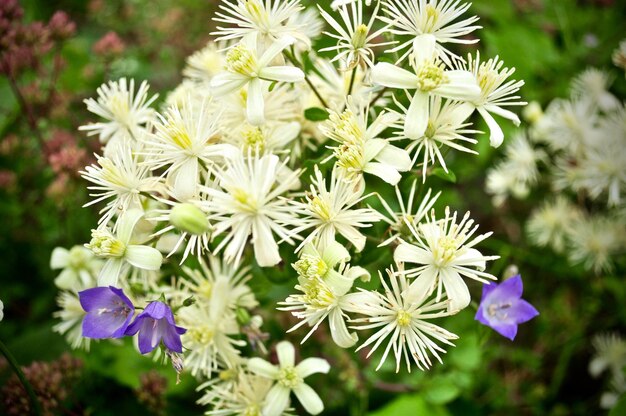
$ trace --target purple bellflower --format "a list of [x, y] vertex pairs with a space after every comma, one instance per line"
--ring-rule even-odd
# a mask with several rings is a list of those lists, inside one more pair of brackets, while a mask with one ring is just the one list
[[106, 287], [96, 287], [84, 290], [78, 293], [81, 306], [87, 313], [82, 322], [82, 334], [84, 337], [97, 339], [110, 338], [118, 338], [123, 337], [133, 317], [135, 309], [132, 303], [122, 290], [112, 286]]
[[521, 298], [523, 291], [523, 284], [520, 274], [503, 281], [501, 284], [490, 283], [484, 284], [481, 301], [475, 317], [475, 319], [492, 328], [505, 337], [513, 341], [517, 333], [518, 324], [526, 322], [540, 314], [531, 304]]
[[143, 355], [152, 351], [159, 345], [162, 339], [167, 349], [174, 352], [182, 353], [182, 344], [180, 336], [186, 332], [186, 329], [176, 326], [173, 313], [169, 306], [162, 302], [158, 301], [153, 301], [147, 305], [144, 311], [140, 313], [131, 325], [126, 330], [125, 335], [134, 335], [138, 333], [139, 349]]

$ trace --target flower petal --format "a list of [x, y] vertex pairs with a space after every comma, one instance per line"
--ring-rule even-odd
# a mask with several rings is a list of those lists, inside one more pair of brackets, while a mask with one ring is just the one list
[[163, 258], [161, 253], [156, 249], [148, 246], [140, 245], [129, 245], [126, 250], [125, 255], [125, 259], [132, 265], [138, 268], [149, 270], [159, 270], [161, 266]]
[[376, 64], [372, 70], [371, 76], [372, 82], [381, 85], [392, 88], [413, 89], [417, 88], [418, 79], [416, 75], [408, 71], [388, 63], [382, 62]]
[[193, 198], [196, 193], [196, 188], [198, 181], [199, 162], [195, 156], [186, 161], [176, 170], [172, 172], [172, 174], [174, 181], [173, 191], [176, 198], [180, 201], [184, 201]]
[[429, 97], [428, 93], [417, 90], [411, 101], [411, 103], [407, 112], [404, 125], [404, 135], [411, 139], [416, 140], [423, 136], [428, 126], [429, 112]]
[[369, 162], [363, 169], [364, 172], [371, 174], [378, 177], [384, 181], [392, 185], [396, 185], [400, 180], [401, 176], [395, 168], [387, 164], [376, 162]]
[[[358, 337], [355, 332], [350, 333], [347, 328], [346, 323], [340, 308], [336, 307], [330, 312], [329, 323], [332, 339], [340, 348], [350, 348], [358, 341]], [[305, 359], [303, 362], [298, 365], [298, 369], [306, 361]], [[322, 360], [328, 367], [329, 365], [326, 360]], [[322, 372], [326, 373], [326, 371], [317, 370], [313, 372]]]
[[305, 409], [309, 414], [316, 415], [320, 413], [324, 410], [324, 406], [322, 401], [318, 394], [309, 386], [305, 383], [301, 383], [293, 389], [294, 392], [299, 401]]
[[315, 357], [311, 357], [306, 359], [302, 361], [297, 365], [295, 369], [297, 373], [300, 377], [304, 379], [312, 374], [318, 373], [322, 373], [327, 374], [330, 370], [330, 366], [326, 359], [319, 358]]
[[301, 69], [291, 66], [274, 66], [263, 68], [259, 73], [259, 77], [263, 79], [275, 81], [280, 82], [300, 82], [304, 80], [304, 74]]
[[258, 60], [258, 64], [260, 68], [264, 68], [268, 66], [268, 64], [288, 46], [293, 44], [296, 40], [290, 36], [283, 36], [277, 40], [273, 41]]
[[286, 341], [280, 341], [276, 346], [276, 351], [280, 367], [293, 367], [295, 363], [295, 351], [294, 347], [290, 342]]
[[248, 86], [248, 93], [246, 107], [247, 120], [250, 124], [255, 126], [262, 125], [265, 121], [264, 113], [263, 82], [259, 79], [253, 79]]
[[265, 405], [262, 412], [262, 416], [280, 416], [289, 405], [289, 396], [290, 390], [283, 386], [279, 384], [275, 384], [268, 392], [265, 398]]
[[67, 267], [69, 259], [69, 251], [62, 247], [56, 247], [53, 251], [51, 255], [50, 264], [50, 269], [59, 269]]
[[278, 368], [267, 361], [257, 357], [252, 357], [247, 362], [247, 366], [250, 371], [260, 376], [270, 379], [274, 379], [278, 376], [279, 372]]
[[124, 265], [124, 260], [117, 258], [111, 258], [106, 261], [103, 266], [100, 272], [97, 280], [98, 286], [116, 286], [119, 278], [122, 273], [122, 269]]
[[217, 74], [211, 79], [210, 84], [211, 94], [216, 97], [222, 96], [234, 91], [237, 91], [243, 87], [250, 79], [242, 75], [228, 72], [222, 72]]
[[273, 266], [281, 262], [281, 257], [279, 253], [278, 246], [272, 234], [272, 231], [268, 223], [261, 218], [256, 217], [252, 225], [253, 245], [255, 258], [260, 267], [266, 267]]
[[498, 123], [495, 120], [488, 111], [480, 107], [476, 108], [487, 124], [490, 130], [490, 145], [495, 148], [499, 147], [502, 143], [504, 138], [504, 134]]
[[449, 313], [454, 313], [463, 309], [469, 305], [471, 298], [468, 287], [462, 278], [457, 272], [445, 269], [441, 269], [441, 278], [445, 291], [450, 302], [448, 309]]
[[134, 208], [125, 212], [119, 219], [117, 225], [117, 238], [125, 244], [128, 244], [131, 239], [133, 231], [137, 223], [144, 215], [143, 211], [139, 209]]

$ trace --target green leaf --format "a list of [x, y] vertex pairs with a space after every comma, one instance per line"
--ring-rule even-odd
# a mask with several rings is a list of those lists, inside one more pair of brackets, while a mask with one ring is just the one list
[[324, 109], [316, 107], [312, 107], [307, 109], [304, 111], [305, 118], [310, 121], [323, 121], [328, 119], [329, 117], [329, 112]]
[[409, 415], [449, 416], [451, 414], [443, 407], [426, 402], [422, 396], [418, 394], [413, 395], [403, 395], [394, 400], [382, 408], [368, 414], [368, 416], [386, 416]]
[[610, 410], [609, 415], [610, 416], [616, 416], [625, 415], [626, 413], [626, 394], [623, 394], [618, 400], [615, 406]]
[[457, 179], [456, 176], [452, 170], [448, 170], [448, 172], [446, 172], [443, 168], [439, 167], [432, 170], [432, 174], [444, 180], [454, 183], [456, 183]]
[[460, 390], [452, 378], [447, 376], [439, 375], [429, 380], [428, 386], [426, 388], [424, 394], [426, 400], [431, 403], [436, 404], [445, 404], [455, 399], [460, 394]]

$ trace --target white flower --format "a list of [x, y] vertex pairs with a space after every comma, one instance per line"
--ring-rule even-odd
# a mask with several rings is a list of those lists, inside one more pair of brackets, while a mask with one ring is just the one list
[[518, 92], [520, 88], [524, 85], [524, 81], [506, 80], [515, 72], [515, 68], [503, 68], [504, 62], [500, 60], [498, 56], [481, 63], [479, 51], [474, 59], [468, 54], [467, 69], [472, 72], [481, 91], [480, 96], [467, 102], [468, 116], [475, 108], [486, 122], [490, 130], [490, 143], [492, 147], [499, 147], [504, 137], [502, 130], [491, 114], [493, 113], [512, 121], [518, 127], [520, 123], [519, 117], [514, 113], [503, 108], [507, 106], [522, 106], [528, 104], [523, 101], [519, 101], [520, 97], [512, 95]]
[[293, 231], [300, 232], [313, 227], [314, 229], [298, 248], [302, 248], [305, 244], [317, 238], [321, 246], [326, 246], [336, 239], [337, 232], [343, 236], [355, 246], [356, 251], [362, 251], [365, 245], [366, 238], [358, 229], [364, 227], [371, 227], [372, 223], [380, 220], [380, 214], [370, 208], [355, 208], [355, 206], [370, 195], [363, 196], [364, 188], [346, 180], [335, 167], [332, 171], [329, 189], [326, 185], [326, 181], [316, 164], [314, 174], [311, 178], [312, 184], [309, 191], [306, 195], [306, 202], [291, 202], [297, 212], [305, 217], [300, 220], [302, 224]]
[[469, 217], [469, 211], [457, 225], [457, 212], [450, 216], [450, 211], [446, 207], [444, 219], [437, 220], [432, 212], [430, 222], [415, 227], [408, 222], [407, 225], [411, 231], [415, 240], [415, 244], [409, 244], [403, 240], [394, 252], [394, 260], [397, 262], [417, 264], [419, 266], [408, 268], [401, 273], [409, 277], [416, 277], [410, 286], [410, 297], [418, 297], [430, 295], [437, 288], [436, 301], [439, 302], [444, 293], [449, 300], [448, 311], [453, 313], [465, 308], [470, 302], [471, 298], [466, 283], [462, 280], [463, 276], [486, 283], [488, 279], [497, 279], [493, 276], [485, 272], [486, 261], [499, 258], [499, 256], [483, 256], [474, 246], [490, 236], [491, 232], [471, 238], [478, 228]]
[[385, 62], [376, 64], [372, 71], [372, 81], [385, 87], [415, 90], [411, 103], [407, 112], [404, 127], [404, 135], [411, 139], [416, 139], [424, 135], [428, 125], [429, 111], [429, 96], [436, 95], [447, 98], [466, 101], [475, 99], [480, 95], [481, 91], [471, 72], [460, 70], [447, 70], [437, 57], [435, 37], [427, 34], [418, 36], [415, 40], [416, 49], [412, 55], [412, 61], [413, 73], [401, 68]]
[[228, 383], [215, 385], [210, 392], [206, 392], [201, 404], [210, 405], [211, 409], [206, 412], [205, 415], [228, 416], [262, 416], [261, 412], [266, 402], [267, 395], [273, 384], [273, 382], [267, 378], [241, 371], [237, 375], [234, 383]]
[[623, 223], [618, 222], [613, 218], [597, 216], [591, 217], [583, 217], [573, 223], [567, 231], [569, 245], [567, 252], [569, 258], [574, 264], [582, 263], [587, 270], [592, 270], [598, 274], [601, 272], [611, 272], [613, 269], [613, 257], [623, 246], [623, 237], [626, 233], [626, 228]]
[[538, 123], [536, 127], [539, 139], [545, 142], [554, 150], [565, 150], [573, 154], [578, 154], [583, 148], [587, 146], [590, 140], [595, 138], [594, 131], [595, 133], [598, 120], [598, 107], [587, 97], [582, 97], [573, 101], [557, 99], [552, 101], [546, 110], [545, 114]]
[[592, 340], [592, 344], [595, 350], [595, 354], [589, 364], [589, 372], [593, 377], [597, 377], [607, 369], [616, 375], [621, 376], [623, 382], [623, 370], [626, 365], [626, 343], [620, 335], [615, 333], [604, 333], [595, 335]]
[[[203, 301], [181, 309], [177, 314], [177, 323], [187, 329], [186, 333], [182, 335], [181, 340], [187, 351], [184, 358], [186, 366], [194, 376], [200, 374], [210, 378], [212, 373], [220, 367], [230, 368], [238, 364], [241, 360], [237, 347], [244, 347], [246, 342], [236, 339], [239, 332], [239, 328], [234, 313], [226, 309], [226, 305], [220, 301], [218, 305]], [[212, 297], [212, 300], [219, 300], [219, 297]]]
[[0, 321], [2, 321], [4, 317], [4, 305], [2, 301], [0, 299]]
[[217, 31], [210, 34], [218, 36], [217, 40], [221, 41], [237, 39], [252, 39], [266, 45], [284, 36], [289, 36], [295, 38], [309, 48], [310, 40], [305, 34], [306, 29], [302, 27], [303, 23], [291, 19], [294, 14], [304, 9], [299, 0], [222, 0], [214, 21], [228, 26], [217, 26]]
[[118, 279], [126, 274], [130, 266], [148, 270], [159, 270], [162, 262], [162, 254], [154, 248], [146, 245], [134, 244], [132, 238], [135, 227], [145, 214], [140, 209], [130, 209], [121, 215], [118, 221], [116, 235], [112, 234], [110, 230], [106, 228], [92, 230], [92, 240], [84, 246], [89, 249], [97, 256], [106, 259], [98, 277], [98, 286], [118, 286]]
[[431, 319], [448, 316], [448, 300], [438, 301], [432, 299], [427, 301], [428, 296], [427, 292], [422, 292], [416, 297], [407, 297], [408, 283], [405, 276], [395, 274], [392, 270], [387, 270], [390, 285], [385, 280], [380, 273], [380, 280], [384, 289], [384, 295], [378, 292], [361, 290], [359, 294], [352, 294], [348, 302], [353, 305], [353, 310], [366, 317], [352, 320], [357, 330], [379, 329], [356, 350], [371, 346], [367, 358], [386, 340], [389, 340], [376, 370], [380, 369], [392, 349], [396, 363], [396, 372], [400, 370], [401, 363], [404, 359], [408, 371], [411, 372], [411, 360], [422, 370], [429, 368], [432, 364], [429, 354], [433, 356], [441, 363], [439, 352], [445, 353], [444, 349], [438, 345], [435, 341], [454, 346], [450, 341], [459, 338], [455, 335], [438, 326], [427, 321]]
[[191, 55], [186, 60], [186, 66], [183, 70], [183, 76], [199, 82], [207, 82], [211, 80], [213, 76], [220, 72], [225, 64], [224, 55], [221, 51], [220, 53], [218, 44], [210, 40], [205, 47]]
[[[601, 145], [586, 147], [582, 157], [578, 162], [580, 169], [578, 173], [578, 184], [586, 189], [592, 199], [597, 199], [601, 195], [608, 194], [607, 205], [610, 207], [615, 207], [622, 204], [622, 195], [626, 186], [626, 153], [624, 150], [624, 145], [625, 141], [611, 141], [607, 140]], [[619, 134], [616, 132], [607, 132], [604, 134]], [[622, 136], [624, 140], [626, 137]]]
[[[277, 84], [271, 91], [263, 91], [264, 113], [264, 123], [258, 126], [270, 125], [276, 123], [288, 123], [294, 121], [299, 121], [302, 113], [302, 109], [299, 102], [298, 91], [289, 84]], [[226, 133], [239, 129], [241, 126], [249, 124], [247, 115], [248, 95], [248, 88], [244, 86], [241, 90], [233, 92], [213, 101], [214, 105], [221, 114], [219, 118], [219, 124], [223, 131]]]
[[227, 134], [224, 140], [238, 147], [245, 153], [249, 151], [262, 153], [272, 153], [277, 154], [288, 151], [288, 145], [298, 137], [301, 127], [299, 122], [290, 122], [288, 123], [276, 123], [266, 124], [259, 126], [254, 126], [247, 123], [239, 126], [239, 128]]
[[392, 185], [396, 185], [401, 179], [400, 172], [409, 171], [412, 165], [410, 157], [406, 151], [390, 144], [387, 139], [377, 138], [385, 129], [393, 125], [397, 118], [395, 114], [382, 111], [374, 121], [367, 126], [368, 108], [359, 107], [349, 100], [347, 108], [340, 114], [331, 110], [329, 120], [320, 128], [326, 136], [339, 143], [337, 147], [331, 147], [334, 151], [333, 155], [337, 160], [336, 165], [346, 179], [351, 181], [355, 179], [361, 180], [364, 173], [372, 174]]
[[208, 302], [212, 307], [220, 310], [225, 309], [235, 312], [237, 308], [251, 309], [257, 307], [258, 303], [251, 289], [246, 284], [252, 277], [249, 266], [240, 268], [228, 263], [223, 259], [210, 255], [207, 262], [199, 257], [200, 270], [184, 267], [183, 270], [189, 278], [182, 281], [185, 296], [190, 292], [201, 300]]
[[435, 203], [441, 194], [441, 191], [437, 192], [431, 199], [431, 189], [428, 190], [414, 213], [413, 212], [413, 206], [417, 189], [417, 180], [414, 180], [410, 189], [407, 203], [405, 205], [403, 196], [398, 186], [394, 187], [400, 211], [394, 211], [383, 197], [379, 194], [377, 194], [381, 203], [389, 215], [389, 217], [383, 216], [381, 219], [389, 224], [389, 232], [391, 235], [388, 239], [382, 242], [379, 246], [385, 246], [403, 237], [405, 240], [410, 238], [410, 232], [406, 225], [406, 221], [416, 227], [432, 208]]
[[320, 52], [333, 51], [337, 52], [331, 63], [341, 59], [342, 63], [342, 70], [351, 70], [361, 63], [363, 63], [370, 67], [374, 65], [374, 56], [373, 47], [388, 45], [396, 42], [373, 42], [378, 38], [386, 31], [387, 27], [383, 27], [375, 31], [371, 31], [377, 18], [380, 3], [378, 1], [369, 21], [365, 24], [363, 13], [363, 0], [357, 0], [338, 7], [339, 13], [343, 25], [329, 14], [318, 3], [318, 7], [322, 16], [335, 31], [337, 33], [323, 32], [328, 36], [338, 40], [337, 45], [321, 49]]
[[[339, 346], [343, 348], [351, 347], [357, 340], [356, 334], [349, 332], [346, 325], [344, 308], [346, 295], [352, 287], [354, 280], [360, 277], [369, 280], [369, 273], [361, 267], [346, 267], [344, 263], [351, 258], [348, 252], [342, 245], [332, 242], [321, 251], [311, 244], [307, 244], [300, 253], [300, 259], [292, 265], [298, 273], [298, 284], [294, 287], [303, 294], [290, 295], [284, 302], [280, 302], [280, 310], [288, 311], [302, 321], [293, 326], [287, 333], [295, 330], [306, 324], [312, 328], [301, 342], [304, 343], [328, 316], [332, 339]], [[338, 265], [339, 269], [335, 270]]]
[[179, 199], [187, 199], [196, 196], [198, 190], [199, 178], [203, 169], [211, 169], [215, 162], [221, 162], [224, 158], [233, 157], [239, 152], [233, 145], [218, 143], [220, 132], [218, 121], [219, 114], [210, 114], [209, 109], [209, 102], [204, 100], [199, 107], [188, 98], [180, 108], [176, 106], [170, 107], [163, 115], [159, 115], [159, 122], [155, 124], [156, 132], [146, 138], [144, 155], [146, 159], [142, 164], [153, 170], [167, 167], [164, 173], [168, 175], [168, 180], [172, 183], [175, 196]]
[[53, 313], [53, 317], [62, 320], [51, 328], [55, 332], [65, 336], [68, 342], [73, 349], [83, 348], [88, 352], [91, 339], [82, 336], [82, 322], [86, 313], [82, 307], [76, 292], [62, 291], [57, 297], [57, 304], [61, 309]]
[[404, 36], [409, 36], [410, 38], [387, 52], [394, 52], [407, 49], [400, 58], [398, 62], [402, 61], [412, 52], [419, 51], [420, 45], [412, 41], [417, 37], [426, 34], [434, 36], [437, 41], [436, 47], [440, 58], [450, 64], [450, 58], [461, 59], [444, 47], [445, 43], [469, 44], [476, 43], [478, 39], [468, 39], [466, 35], [481, 27], [472, 24], [478, 21], [478, 17], [474, 16], [457, 22], [453, 22], [468, 10], [472, 3], [465, 3], [459, 4], [461, 0], [385, 0], [384, 5], [387, 16], [379, 18], [390, 25], [390, 32], [395, 35]]
[[148, 91], [149, 87], [146, 81], [142, 82], [136, 94], [133, 79], [128, 83], [125, 77], [117, 81], [110, 81], [97, 89], [98, 97], [97, 101], [90, 97], [84, 101], [89, 111], [101, 117], [107, 121], [80, 126], [79, 130], [88, 132], [88, 135], [99, 135], [100, 141], [104, 143], [117, 136], [128, 136], [137, 140], [139, 130], [153, 119], [154, 112], [149, 106], [157, 99], [158, 94], [148, 98]]
[[226, 167], [215, 172], [219, 189], [206, 188], [206, 192], [211, 197], [206, 204], [207, 209], [214, 214], [214, 237], [229, 231], [215, 250], [215, 254], [225, 247], [224, 258], [228, 261], [238, 264], [248, 240], [251, 235], [256, 260], [260, 266], [273, 266], [281, 261], [274, 233], [283, 241], [293, 244], [294, 234], [286, 226], [293, 224], [294, 218], [293, 210], [280, 196], [290, 190], [299, 188], [299, 171], [289, 171], [276, 155], [269, 154], [261, 156], [256, 153], [253, 157], [248, 151], [248, 158], [241, 152], [238, 157], [226, 161]]
[[620, 101], [614, 96], [608, 90], [612, 82], [612, 77], [605, 71], [593, 68], [588, 68], [577, 76], [572, 82], [572, 98], [577, 99], [581, 97], [585, 97], [591, 99], [604, 112], [614, 110], [620, 106]]
[[299, 401], [308, 413], [316, 415], [322, 412], [324, 408], [323, 402], [315, 391], [308, 385], [304, 383], [304, 378], [316, 373], [328, 373], [330, 366], [326, 360], [319, 358], [308, 358], [295, 365], [295, 351], [293, 345], [285, 340], [276, 345], [276, 352], [278, 356], [279, 365], [275, 366], [265, 360], [255, 357], [248, 360], [248, 367], [251, 372], [276, 381], [267, 394], [265, 405], [262, 412], [263, 416], [279, 416], [289, 405], [289, 394], [293, 391]]
[[102, 266], [102, 261], [96, 258], [91, 251], [82, 246], [75, 246], [68, 250], [62, 247], [57, 247], [53, 250], [50, 261], [50, 268], [54, 270], [59, 269], [63, 269], [60, 274], [56, 277], [54, 283], [58, 288], [67, 290], [79, 287], [88, 287], [93, 286]]
[[111, 157], [104, 157], [96, 155], [97, 163], [86, 167], [84, 171], [80, 172], [82, 177], [95, 185], [86, 187], [91, 191], [90, 196], [95, 199], [85, 204], [85, 207], [104, 201], [109, 200], [104, 208], [100, 211], [101, 217], [98, 223], [105, 224], [111, 220], [113, 216], [132, 208], [139, 208], [142, 204], [141, 193], [150, 191], [158, 187], [158, 179], [150, 176], [149, 168], [140, 164], [137, 155], [127, 146], [119, 148]]
[[[350, 95], [352, 101], [358, 105], [364, 105], [370, 101], [372, 92], [374, 88], [370, 86], [366, 79], [369, 73], [360, 66], [356, 67], [356, 71], [352, 85], [351, 93], [348, 94], [353, 73], [339, 70], [327, 60], [316, 56], [310, 56], [316, 71], [308, 75], [312, 83], [326, 101], [327, 108], [338, 112], [343, 110], [346, 104], [346, 96]], [[312, 107], [320, 107], [322, 104], [314, 93], [309, 89], [308, 93], [304, 98], [305, 102], [304, 104], [305, 108]], [[384, 102], [381, 98], [378, 103]]]
[[542, 206], [535, 210], [526, 224], [526, 228], [531, 241], [538, 246], [550, 246], [555, 252], [564, 252], [567, 232], [575, 222], [581, 218], [581, 212], [564, 197], [561, 195], [554, 200], [544, 202]]
[[268, 87], [270, 81], [283, 82], [298, 82], [304, 80], [304, 73], [298, 68], [291, 66], [270, 66], [271, 62], [288, 46], [294, 43], [294, 38], [286, 36], [274, 41], [261, 55], [257, 46], [250, 40], [245, 40], [229, 50], [226, 59], [227, 72], [221, 72], [213, 77], [210, 84], [215, 97], [219, 97], [247, 86], [247, 117], [250, 124], [259, 125], [264, 123], [264, 102], [263, 93]]
[[156, 209], [150, 220], [156, 221], [169, 222], [166, 226], [154, 234], [154, 236], [161, 236], [174, 230], [178, 230], [180, 233], [172, 247], [170, 247], [168, 257], [178, 251], [184, 241], [187, 241], [181, 260], [181, 264], [185, 261], [190, 253], [200, 258], [202, 253], [209, 250], [209, 245], [212, 229], [208, 218], [208, 214], [202, 211], [202, 197], [206, 198], [206, 193], [200, 192], [198, 196], [200, 198], [196, 200], [179, 200], [173, 192], [168, 192], [173, 199], [168, 199], [156, 198], [161, 202], [166, 205], [166, 209]]
[[[324, 27], [324, 22], [320, 17], [318, 12], [313, 8], [306, 8], [306, 9], [293, 13], [289, 18], [286, 26], [291, 27], [298, 28], [298, 33], [302, 33], [305, 36], [310, 39], [318, 38], [321, 34]], [[300, 43], [295, 46], [302, 46]]]
[[[479, 132], [468, 128], [472, 123], [464, 123], [468, 115], [462, 103], [448, 100], [443, 100], [438, 96], [431, 96], [428, 102], [428, 118], [427, 127], [422, 136], [412, 139], [405, 151], [410, 152], [416, 151], [411, 163], [416, 163], [423, 151], [421, 171], [424, 183], [427, 176], [429, 164], [439, 163], [447, 173], [448, 170], [442, 150], [445, 146], [468, 153], [477, 154], [477, 152], [463, 145], [463, 142], [475, 145], [478, 141], [465, 135]], [[407, 110], [400, 102], [395, 102], [403, 112], [402, 119], [409, 115]], [[404, 135], [399, 132], [397, 134], [401, 136]]]

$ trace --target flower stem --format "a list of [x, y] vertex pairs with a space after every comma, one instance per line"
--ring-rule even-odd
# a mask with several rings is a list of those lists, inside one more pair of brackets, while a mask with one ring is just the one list
[[380, 91], [370, 102], [368, 106], [369, 107], [371, 108], [378, 100], [379, 99], [383, 96], [387, 89], [387, 87], [385, 87], [380, 90]]
[[358, 64], [357, 67], [356, 65], [352, 71], [349, 86], [347, 94], [347, 96], [350, 96], [352, 92], [356, 76], [357, 68], [358, 70]]
[[322, 97], [318, 90], [314, 86], [306, 73], [304, 66], [296, 59], [294, 54], [290, 51], [284, 50], [283, 52], [289, 61], [295, 66], [299, 68], [303, 71], [305, 81], [312, 90], [320, 102], [325, 108], [329, 108], [326, 102]]
[[7, 360], [10, 365], [13, 369], [20, 381], [24, 387], [31, 403], [33, 413], [38, 416], [43, 415], [42, 411], [41, 406], [29, 381], [27, 380], [18, 363], [14, 357], [2, 341], [0, 341], [0, 350]]

